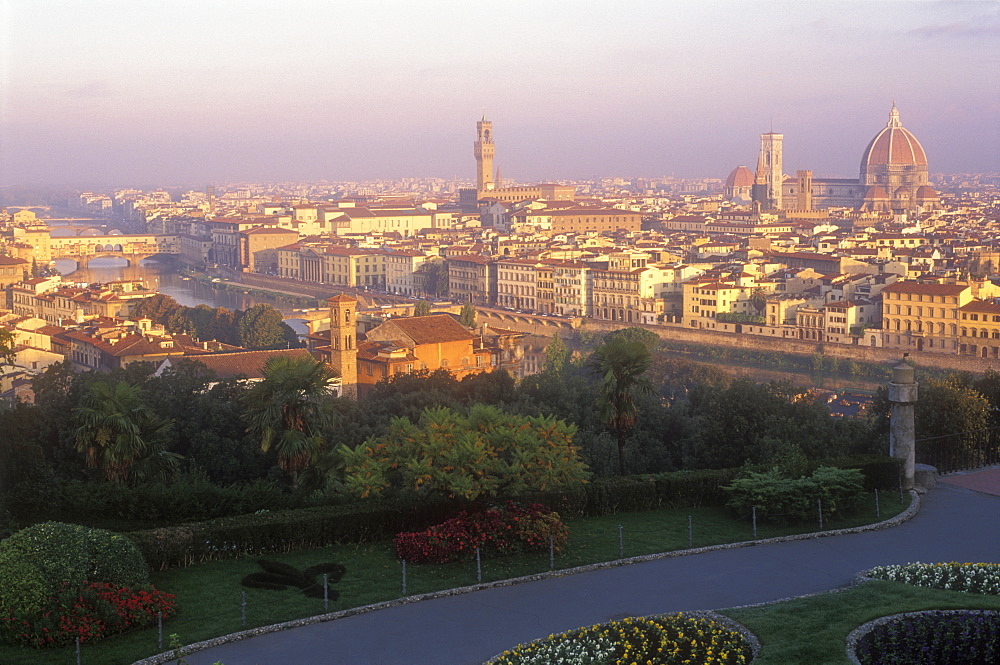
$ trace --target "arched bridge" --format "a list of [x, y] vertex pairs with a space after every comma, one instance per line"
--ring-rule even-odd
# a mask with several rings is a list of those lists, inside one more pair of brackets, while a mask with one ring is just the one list
[[108, 257], [119, 257], [127, 259], [130, 263], [157, 255], [175, 255], [179, 253], [176, 236], [161, 236], [150, 234], [115, 234], [117, 235], [51, 237], [49, 241], [50, 259], [71, 259], [85, 263], [95, 258]]

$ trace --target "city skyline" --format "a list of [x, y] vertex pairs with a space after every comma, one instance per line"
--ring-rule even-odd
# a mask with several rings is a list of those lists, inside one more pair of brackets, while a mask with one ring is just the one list
[[785, 172], [811, 168], [817, 175], [856, 177], [860, 154], [896, 102], [904, 124], [924, 143], [932, 173], [1000, 171], [1000, 21], [997, 3], [936, 1], [799, 3], [783, 2], [631, 3], [628, 13], [608, 14], [601, 4], [546, 2], [509, 5], [502, 15], [483, 7], [444, 0], [421, 4], [339, 2], [334, 10], [305, 2], [239, 4], [220, 2], [131, 3], [111, 1], [81, 5], [44, 0], [27, 5], [0, 3], [3, 19], [0, 184], [128, 184], [267, 180], [363, 180], [414, 177], [474, 178], [473, 122], [485, 113], [496, 125], [496, 162], [507, 179], [523, 181], [584, 179], [600, 175], [723, 178], [740, 163], [753, 167], [760, 133], [773, 129], [785, 135]]

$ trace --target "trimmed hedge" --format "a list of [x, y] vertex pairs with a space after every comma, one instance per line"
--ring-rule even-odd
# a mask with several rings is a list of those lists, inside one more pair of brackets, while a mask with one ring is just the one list
[[[390, 538], [403, 531], [419, 531], [441, 522], [470, 507], [470, 503], [424, 495], [404, 495], [396, 498], [368, 499], [340, 505], [322, 506], [235, 516], [169, 527], [130, 532], [126, 535], [136, 543], [152, 569], [182, 567], [206, 561], [291, 551], [345, 542], [368, 542]], [[513, 498], [523, 503], [540, 503], [568, 518], [583, 516], [600, 516], [626, 512], [640, 512], [664, 508], [724, 506], [728, 498], [724, 490], [744, 469], [717, 469], [595, 479], [577, 488], [556, 491], [527, 493]], [[809, 473], [822, 466], [860, 469], [865, 479], [865, 489], [898, 487], [899, 461], [885, 457], [868, 456], [811, 462]]]
[[468, 505], [432, 496], [357, 501], [351, 504], [259, 513], [125, 533], [141, 550], [152, 568], [160, 570], [208, 561], [258, 555], [271, 552], [286, 552], [344, 542], [368, 542], [389, 538], [401, 531], [422, 529], [451, 515]]

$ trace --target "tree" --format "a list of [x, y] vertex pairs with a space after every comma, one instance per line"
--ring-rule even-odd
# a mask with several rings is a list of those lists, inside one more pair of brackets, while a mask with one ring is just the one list
[[9, 363], [13, 361], [15, 354], [14, 350], [16, 338], [16, 334], [12, 331], [5, 328], [0, 328], [0, 361]]
[[121, 483], [132, 477], [143, 479], [170, 477], [179, 467], [180, 456], [163, 450], [162, 439], [172, 422], [158, 418], [142, 400], [139, 387], [124, 381], [111, 382], [95, 381], [85, 393], [73, 413], [78, 424], [76, 431], [76, 449], [85, 455], [88, 465], [100, 468], [109, 480]]
[[255, 384], [246, 394], [243, 400], [246, 411], [247, 431], [259, 438], [262, 453], [268, 453], [273, 447], [277, 454], [279, 466], [292, 476], [293, 485], [297, 484], [298, 474], [310, 464], [324, 447], [324, 436], [332, 422], [332, 412], [330, 408], [330, 388], [335, 375], [328, 366], [309, 357], [291, 358], [277, 355], [265, 363], [263, 380]]
[[342, 445], [338, 450], [345, 461], [346, 488], [359, 496], [377, 495], [392, 486], [423, 492], [436, 492], [472, 500], [531, 490], [544, 490], [584, 483], [589, 474], [572, 441], [577, 427], [551, 417], [531, 417], [508, 414], [495, 407], [478, 404], [470, 408], [467, 416], [447, 408], [427, 408], [416, 424], [404, 418], [394, 418], [386, 435], [371, 439], [354, 450]]
[[476, 308], [470, 303], [466, 302], [461, 309], [459, 321], [464, 326], [470, 328], [476, 325], [477, 312]]
[[416, 303], [414, 310], [414, 316], [426, 316], [431, 314], [431, 304], [425, 300], [421, 300]]
[[286, 335], [287, 324], [283, 322], [281, 313], [272, 306], [265, 304], [257, 304], [246, 311], [237, 319], [237, 329], [241, 346], [249, 349], [286, 348], [291, 346], [290, 341]]
[[651, 363], [651, 355], [647, 346], [641, 342], [619, 335], [611, 337], [594, 351], [589, 362], [591, 372], [600, 377], [596, 403], [603, 420], [617, 436], [620, 475], [626, 475], [625, 446], [627, 435], [635, 427], [638, 417], [636, 397], [653, 394], [655, 390], [645, 374]]
[[749, 299], [751, 306], [753, 306], [758, 316], [762, 316], [765, 310], [767, 299], [767, 292], [761, 287], [755, 287], [751, 292]]
[[448, 268], [445, 262], [439, 260], [422, 264], [419, 270], [423, 275], [424, 290], [426, 294], [435, 297], [448, 293]]
[[569, 349], [559, 336], [558, 332], [555, 332], [550, 341], [545, 348], [543, 366], [543, 373], [556, 376], [561, 376], [567, 365], [570, 353]]

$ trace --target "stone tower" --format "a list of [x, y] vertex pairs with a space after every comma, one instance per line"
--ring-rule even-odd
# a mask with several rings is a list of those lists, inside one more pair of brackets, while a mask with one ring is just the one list
[[493, 176], [493, 160], [495, 152], [495, 147], [493, 139], [492, 122], [487, 120], [485, 116], [477, 124], [477, 139], [474, 145], [474, 153], [477, 164], [477, 191], [494, 190], [495, 186]]
[[756, 174], [755, 193], [755, 200], [760, 202], [763, 209], [768, 210], [777, 210], [782, 208], [782, 183], [783, 179], [782, 150], [783, 134], [769, 132], [761, 135], [761, 146]]
[[813, 172], [810, 170], [799, 170], [796, 172], [797, 182], [796, 204], [795, 209], [803, 211], [811, 211], [813, 208], [812, 193], [812, 186]]
[[356, 319], [357, 299], [343, 294], [327, 299], [330, 309], [330, 366], [340, 375], [342, 387], [342, 396], [354, 398], [357, 396], [357, 362]]

